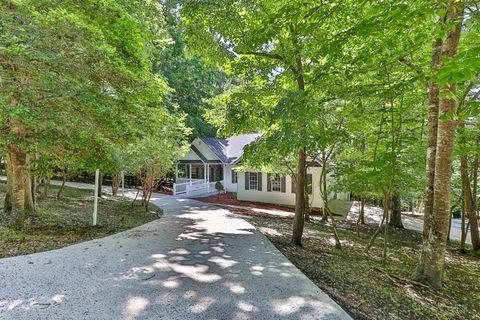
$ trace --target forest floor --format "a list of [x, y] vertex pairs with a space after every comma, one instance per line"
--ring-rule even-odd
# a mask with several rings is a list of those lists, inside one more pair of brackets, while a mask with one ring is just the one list
[[[33, 214], [27, 217], [22, 228], [9, 228], [0, 225], [0, 258], [15, 256], [56, 249], [76, 243], [102, 237], [126, 230], [146, 223], [158, 218], [157, 207], [151, 206], [151, 211], [147, 212], [137, 203], [132, 209], [131, 201], [108, 195], [103, 195], [98, 204], [98, 215], [96, 227], [91, 226], [93, 203], [92, 191], [88, 190], [65, 187], [63, 194], [60, 199], [56, 198], [59, 187], [50, 185], [48, 198], [38, 196], [37, 211]], [[5, 196], [6, 184], [0, 183], [0, 212], [3, 211], [3, 201]]]
[[245, 219], [253, 224], [270, 239], [272, 243], [314, 282], [346, 310], [355, 319], [480, 319], [480, 257], [469, 254], [464, 255], [457, 251], [458, 243], [452, 243], [448, 248], [446, 259], [446, 278], [443, 292], [435, 292], [419, 284], [409, 280], [416, 264], [421, 247], [421, 233], [410, 230], [388, 228], [388, 256], [386, 266], [382, 263], [383, 237], [379, 236], [370, 251], [370, 255], [365, 254], [364, 250], [376, 228], [374, 224], [361, 226], [357, 237], [355, 224], [347, 221], [338, 221], [338, 229], [343, 249], [335, 249], [331, 226], [318, 222], [306, 223], [302, 248], [290, 246], [292, 220], [254, 216], [244, 216]]

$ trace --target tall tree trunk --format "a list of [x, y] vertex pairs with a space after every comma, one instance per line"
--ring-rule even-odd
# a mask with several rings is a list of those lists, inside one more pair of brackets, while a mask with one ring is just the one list
[[304, 194], [305, 190], [304, 186], [306, 178], [306, 153], [304, 148], [300, 148], [298, 155], [298, 165], [296, 181], [295, 212], [293, 227], [292, 240], [292, 244], [301, 246], [301, 243], [304, 225], [305, 196]]
[[329, 209], [328, 204], [327, 183], [326, 178], [327, 180], [325, 166], [325, 161], [322, 161], [322, 165], [321, 180], [320, 185], [321, 189], [322, 203], [322, 222], [328, 222], [329, 213], [328, 211]]
[[32, 175], [31, 190], [33, 206], [36, 207], [37, 203], [37, 194], [38, 182], [38, 178], [35, 174], [33, 177]]
[[[420, 260], [415, 273], [415, 278], [438, 290], [442, 288], [444, 272], [445, 254], [449, 222], [450, 210], [450, 195], [452, 168], [452, 155], [455, 130], [455, 123], [453, 119], [439, 121], [438, 120], [435, 162], [433, 200], [433, 205], [426, 237], [424, 239]], [[455, 28], [448, 30], [446, 40], [441, 53], [441, 59], [454, 57], [457, 51], [461, 32], [464, 7], [464, 2], [451, 2], [446, 15], [447, 19], [445, 24], [450, 24], [455, 23]], [[452, 84], [439, 87], [438, 98], [439, 96], [439, 116], [449, 115], [455, 112], [456, 108], [456, 101], [450, 98], [456, 91], [456, 85]]]
[[[474, 159], [473, 166], [472, 171], [473, 169], [472, 177], [473, 175], [472, 181], [473, 179], [472, 190], [472, 195], [473, 195], [472, 199], [473, 203], [473, 208], [474, 206], [476, 212], [477, 208], [477, 201], [478, 181], [478, 171], [480, 163], [480, 158], [478, 154], [476, 154]], [[477, 143], [476, 147], [478, 148], [480, 147], [479, 143], [479, 139], [477, 139]]]
[[65, 168], [62, 173], [62, 183], [57, 193], [57, 198], [58, 200], [61, 196], [64, 189], [67, 178], [67, 172]]
[[465, 197], [463, 188], [463, 184], [462, 187], [462, 196], [461, 215], [461, 235], [460, 252], [464, 253], [466, 252], [465, 247], [466, 237], [467, 235], [465, 223], [465, 215], [466, 217], [465, 210]]
[[[474, 199], [476, 196], [476, 194], [472, 194], [471, 182], [468, 173], [468, 160], [466, 155], [462, 154], [460, 157], [460, 166], [462, 185], [463, 196], [465, 201], [465, 210], [467, 214], [470, 226], [471, 239], [473, 248], [476, 251], [480, 249], [480, 242], [478, 226], [478, 222], [476, 212], [476, 204]], [[462, 122], [459, 129], [460, 137], [460, 143], [464, 146], [466, 142], [464, 136], [465, 126]]]
[[45, 198], [48, 198], [48, 194], [50, 182], [50, 176], [46, 176], [48, 177], [45, 177], [44, 184], [44, 189], [43, 194]]
[[361, 196], [360, 211], [359, 217], [359, 221], [362, 225], [365, 224], [365, 204], [366, 200], [364, 196]]
[[[325, 222], [328, 221], [328, 217], [330, 217], [332, 227], [335, 241], [335, 247], [339, 249], [341, 248], [341, 244], [338, 233], [336, 228], [336, 224], [334, 219], [333, 214], [329, 207], [328, 201], [327, 182], [327, 158], [322, 154], [322, 171], [321, 175], [322, 179], [321, 184], [321, 191], [324, 217], [321, 219]], [[327, 217], [325, 220], [325, 216]]]
[[391, 200], [392, 205], [390, 218], [389, 223], [390, 226], [398, 228], [404, 228], [402, 221], [401, 204], [401, 200], [400, 195], [398, 191], [394, 191]]
[[367, 246], [366, 247], [364, 252], [368, 254], [371, 247], [372, 247], [375, 240], [380, 233], [383, 227], [386, 227], [387, 221], [386, 221], [388, 214], [389, 207], [388, 206], [388, 201], [384, 201], [383, 206], [383, 212], [382, 219], [378, 227], [372, 236]]
[[[424, 207], [424, 214], [423, 237], [425, 239], [430, 231], [433, 211], [434, 192], [435, 170], [435, 164], [437, 144], [438, 119], [439, 107], [439, 88], [437, 84], [432, 82], [427, 85], [428, 89], [428, 99], [429, 103], [428, 118], [428, 130], [427, 153], [426, 179], [427, 183]], [[436, 72], [441, 66], [441, 53], [443, 42], [441, 39], [437, 39], [433, 44], [432, 53], [432, 59], [431, 66], [432, 72]]]
[[[306, 170], [306, 162], [307, 156], [305, 146], [298, 149], [298, 164], [296, 182], [295, 209], [295, 213], [292, 236], [292, 244], [301, 246], [304, 226], [305, 196]], [[298, 91], [305, 92], [305, 82], [303, 74], [303, 64], [301, 54], [301, 50], [298, 41], [295, 28], [291, 23], [289, 27], [292, 38], [292, 43], [295, 50], [295, 66], [292, 68], [297, 84]], [[300, 122], [299, 125], [303, 125]]]
[[117, 195], [120, 184], [120, 174], [118, 173], [114, 174], [112, 174], [112, 195], [115, 196]]
[[311, 211], [309, 200], [309, 195], [307, 191], [307, 186], [305, 183], [305, 189], [304, 193], [305, 197], [305, 208], [304, 219], [306, 222], [310, 222], [310, 209]]
[[13, 144], [7, 145], [7, 167], [7, 189], [4, 208], [5, 212], [9, 217], [7, 218], [12, 223], [21, 225], [25, 214], [35, 210], [32, 194], [32, 183], [30, 171], [30, 157], [22, 148], [19, 142], [23, 142], [26, 136], [26, 127], [17, 119], [13, 117], [10, 120], [10, 134], [14, 139]]
[[7, 173], [7, 194], [5, 198], [5, 203], [4, 207], [8, 217], [9, 223], [22, 226], [23, 221], [26, 213], [33, 212], [35, 209], [32, 194], [32, 182], [29, 165], [30, 161], [29, 156], [19, 147], [10, 147], [7, 148], [8, 158], [7, 164], [8, 168]]
[[[36, 207], [37, 203], [37, 196], [38, 188], [40, 181], [39, 177], [36, 174], [32, 176], [32, 199], [34, 207]], [[34, 157], [34, 164], [33, 169], [37, 169], [38, 166], [39, 154], [38, 152], [35, 152]]]
[[[388, 238], [388, 225], [389, 224], [385, 223], [384, 229], [384, 233], [383, 254], [383, 266], [385, 266], [387, 261]], [[384, 191], [384, 211], [385, 221], [389, 221], [389, 217], [390, 207], [389, 209], [390, 201], [390, 192], [388, 191]]]
[[447, 237], [447, 243], [450, 244], [451, 233], [452, 221], [452, 215], [453, 217], [452, 213], [450, 213], [449, 220], [448, 232]]
[[12, 188], [13, 178], [9, 178], [9, 177], [13, 177], [12, 165], [9, 165], [8, 157], [7, 155], [7, 159], [5, 163], [6, 165], [5, 170], [6, 168], [7, 182], [7, 188], [4, 203], [4, 222], [8, 222], [8, 218], [9, 218], [8, 214], [13, 211], [12, 210], [12, 203], [11, 196], [12, 198], [11, 192]]

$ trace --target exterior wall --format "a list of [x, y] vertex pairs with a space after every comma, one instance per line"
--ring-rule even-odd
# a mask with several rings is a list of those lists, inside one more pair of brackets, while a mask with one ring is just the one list
[[341, 200], [350, 201], [350, 193], [344, 192], [340, 192], [342, 193], [337, 193], [336, 195], [336, 199]]
[[[295, 192], [292, 193], [292, 180], [291, 176], [286, 176], [286, 192], [271, 192], [267, 191], [267, 173], [262, 172], [262, 191], [254, 190], [245, 190], [245, 172], [238, 172], [237, 197], [240, 200], [278, 204], [295, 206]], [[309, 167], [307, 173], [312, 174], [312, 193], [309, 197], [310, 207], [322, 208], [322, 202], [320, 190], [320, 183], [321, 167]], [[246, 170], [250, 172], [256, 172], [256, 170]]]
[[202, 161], [198, 155], [192, 150], [190, 149], [188, 153], [181, 159], [184, 160], [195, 160], [201, 163]]
[[[234, 166], [230, 165], [225, 165], [224, 170], [224, 188], [225, 186], [227, 192], [237, 192], [238, 188], [237, 190], [238, 183], [232, 183], [232, 171]], [[238, 175], [238, 177], [239, 179], [241, 174], [243, 174], [239, 172]]]
[[[212, 151], [211, 150], [202, 140], [197, 138], [192, 143], [201, 153], [207, 160], [220, 160], [216, 154]], [[191, 149], [188, 154], [193, 153], [194, 153]], [[184, 160], [187, 160], [185, 157]]]
[[[224, 178], [222, 182], [227, 192], [237, 192], [237, 198], [241, 200], [279, 204], [295, 206], [295, 194], [292, 190], [292, 180], [290, 176], [286, 176], [285, 182], [286, 192], [271, 192], [267, 191], [267, 174], [262, 172], [262, 191], [245, 189], [245, 172], [238, 172], [237, 177], [237, 183], [232, 183], [232, 170], [237, 166], [226, 164], [224, 167]], [[309, 167], [307, 173], [312, 174], [312, 188], [313, 194], [309, 196], [310, 207], [322, 208], [322, 202], [320, 190], [320, 176], [322, 171], [322, 167]], [[218, 156], [200, 139], [196, 138], [192, 143], [207, 160], [219, 160]], [[350, 200], [350, 193], [332, 193], [328, 195], [330, 199]], [[203, 162], [197, 154], [191, 149], [182, 160], [197, 160], [199, 164]], [[209, 166], [205, 164], [205, 179], [209, 178]], [[248, 172], [257, 172], [253, 169]], [[330, 177], [326, 179], [329, 181]]]

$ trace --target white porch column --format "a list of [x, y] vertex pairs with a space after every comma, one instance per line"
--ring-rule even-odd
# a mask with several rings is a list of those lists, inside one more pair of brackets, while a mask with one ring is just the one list
[[192, 165], [190, 162], [189, 167], [189, 179], [191, 182], [192, 176]]
[[99, 169], [96, 169], [95, 174], [95, 180], [94, 199], [94, 203], [92, 219], [92, 225], [95, 226], [97, 225], [97, 219], [98, 201], [98, 197], [99, 179]]
[[208, 164], [206, 164], [206, 181], [209, 182], [209, 177], [210, 165]]
[[206, 166], [205, 162], [203, 162], [204, 170], [204, 182], [207, 182], [207, 164]]
[[222, 171], [223, 178], [222, 185], [223, 183], [225, 190], [226, 188], [226, 166], [227, 165], [223, 164], [223, 173]]

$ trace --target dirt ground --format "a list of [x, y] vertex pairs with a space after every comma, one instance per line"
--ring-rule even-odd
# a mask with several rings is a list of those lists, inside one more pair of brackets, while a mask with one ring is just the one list
[[[48, 198], [39, 197], [36, 212], [28, 216], [21, 228], [13, 228], [0, 225], [0, 258], [27, 254], [59, 248], [79, 242], [102, 237], [132, 228], [143, 224], [158, 218], [158, 213], [153, 206], [147, 213], [138, 203], [132, 208], [130, 200], [124, 200], [119, 197], [104, 195], [99, 202], [96, 228], [91, 226], [93, 203], [92, 191], [76, 189], [67, 187], [60, 199], [55, 198], [59, 187], [50, 186]], [[3, 204], [6, 185], [0, 182], [0, 211]]]
[[410, 280], [419, 255], [422, 240], [420, 232], [402, 229], [389, 229], [387, 262], [384, 266], [382, 257], [383, 245], [383, 237], [379, 236], [368, 255], [363, 251], [376, 228], [375, 224], [361, 226], [358, 235], [354, 224], [344, 221], [338, 221], [338, 229], [343, 249], [335, 249], [331, 226], [320, 222], [306, 223], [303, 240], [303, 247], [295, 247], [290, 244], [292, 225], [292, 219], [267, 218], [256, 216], [245, 217], [262, 232], [300, 269], [322, 289], [341, 305], [354, 319], [480, 319], [480, 258], [472, 254], [462, 254], [457, 251], [458, 243], [451, 243], [447, 251], [445, 284], [443, 292], [435, 292]]

